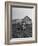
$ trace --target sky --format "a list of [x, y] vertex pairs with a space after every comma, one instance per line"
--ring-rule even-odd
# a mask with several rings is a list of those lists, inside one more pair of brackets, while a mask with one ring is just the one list
[[12, 19], [21, 19], [25, 17], [26, 16], [30, 17], [32, 20], [32, 9], [30, 8], [23, 8], [13, 7], [12, 10]]

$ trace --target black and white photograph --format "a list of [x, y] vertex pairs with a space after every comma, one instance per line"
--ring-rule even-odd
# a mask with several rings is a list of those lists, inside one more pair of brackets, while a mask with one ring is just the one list
[[12, 37], [15, 38], [23, 38], [32, 37], [32, 8], [28, 7], [30, 8], [26, 7], [28, 8], [23, 8], [13, 7], [12, 10]]
[[6, 29], [5, 34], [5, 43], [8, 44], [14, 44], [27, 43], [33, 43], [37, 42], [37, 4], [33, 3], [29, 3], [17, 2], [6, 2], [5, 5], [6, 5], [5, 8], [5, 16], [6, 14], [5, 19], [5, 31]]

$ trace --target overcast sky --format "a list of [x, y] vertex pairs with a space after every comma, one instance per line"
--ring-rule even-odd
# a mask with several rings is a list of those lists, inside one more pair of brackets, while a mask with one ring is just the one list
[[28, 8], [19, 8], [13, 7], [12, 10], [12, 19], [21, 19], [25, 17], [26, 16], [30, 17], [32, 20], [32, 9]]

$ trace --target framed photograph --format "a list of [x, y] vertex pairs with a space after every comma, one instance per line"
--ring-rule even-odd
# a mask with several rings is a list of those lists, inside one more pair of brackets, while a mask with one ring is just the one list
[[24, 43], [33, 43], [37, 42], [37, 4], [35, 3], [30, 3], [16, 2], [5, 2], [5, 43], [8, 44], [17, 44], [21, 43], [19, 44]]

